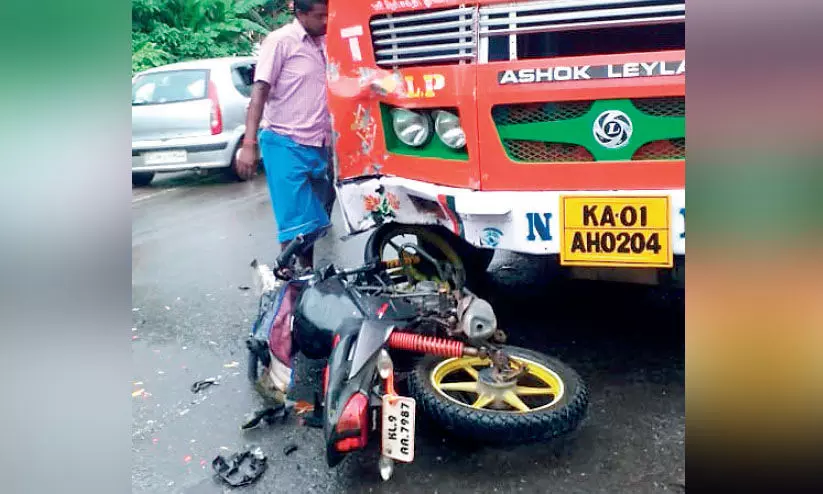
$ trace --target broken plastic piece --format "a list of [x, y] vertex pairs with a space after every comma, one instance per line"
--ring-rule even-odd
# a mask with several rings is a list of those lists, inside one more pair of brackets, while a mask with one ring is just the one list
[[279, 417], [283, 421], [285, 421], [288, 415], [287, 411], [284, 405], [278, 405], [276, 406], [267, 408], [254, 412], [248, 416], [247, 421], [241, 425], [241, 430], [247, 430], [258, 426], [262, 420], [265, 420], [267, 424], [271, 425]]
[[245, 451], [233, 454], [227, 459], [220, 454], [212, 461], [212, 466], [218, 476], [225, 482], [234, 487], [248, 485], [258, 480], [267, 468], [266, 457], [259, 447], [251, 451]]
[[290, 443], [285, 446], [283, 451], [286, 456], [290, 455], [292, 453], [298, 449], [298, 445], [295, 443]]
[[192, 393], [198, 393], [198, 392], [211, 386], [212, 385], [218, 385], [217, 379], [212, 377], [213, 378], [209, 378], [202, 380], [198, 381], [192, 384], [191, 389]]

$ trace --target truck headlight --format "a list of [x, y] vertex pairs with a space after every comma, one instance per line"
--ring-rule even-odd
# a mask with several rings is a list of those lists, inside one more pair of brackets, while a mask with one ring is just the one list
[[396, 108], [392, 110], [393, 129], [400, 141], [409, 146], [415, 147], [419, 147], [426, 143], [431, 135], [432, 131], [430, 119], [426, 116], [410, 110]]
[[443, 143], [447, 146], [453, 149], [459, 149], [465, 146], [466, 142], [466, 136], [464, 131], [460, 125], [459, 117], [451, 112], [439, 110], [434, 112], [435, 126], [435, 131]]

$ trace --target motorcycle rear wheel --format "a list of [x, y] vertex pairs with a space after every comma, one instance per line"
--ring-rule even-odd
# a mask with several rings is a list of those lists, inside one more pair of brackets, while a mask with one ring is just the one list
[[564, 435], [577, 429], [586, 414], [589, 398], [587, 387], [575, 371], [560, 361], [535, 351], [507, 345], [506, 350], [513, 359], [528, 365], [528, 373], [509, 386], [493, 386], [490, 380], [490, 360], [472, 357], [446, 359], [428, 356], [421, 360], [409, 378], [409, 390], [423, 412], [448, 431], [480, 442], [494, 444], [531, 443], [543, 441]]

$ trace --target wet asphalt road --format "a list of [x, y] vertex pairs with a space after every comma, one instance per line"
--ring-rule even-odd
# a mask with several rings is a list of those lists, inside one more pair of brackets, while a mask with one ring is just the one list
[[[264, 405], [246, 380], [244, 339], [256, 310], [253, 292], [240, 287], [253, 286], [249, 263], [255, 258], [269, 262], [278, 254], [274, 222], [264, 176], [248, 183], [232, 183], [219, 176], [202, 177], [185, 173], [158, 176], [149, 188], [133, 189], [133, 472], [133, 492], [162, 493], [220, 493], [228, 490], [212, 474], [212, 458], [258, 444], [268, 456], [268, 469], [258, 482], [239, 491], [254, 493], [374, 492], [397, 493], [488, 493], [495, 492], [630, 493], [685, 492], [684, 312], [682, 298], [633, 285], [559, 281], [544, 261], [499, 252], [490, 268], [486, 291], [513, 343], [556, 356], [576, 368], [591, 389], [589, 416], [574, 436], [551, 444], [494, 449], [480, 447], [445, 436], [418, 415], [418, 440], [415, 464], [398, 466], [390, 483], [381, 483], [375, 465], [357, 457], [335, 470], [326, 468], [319, 431], [291, 422], [242, 431], [238, 428], [247, 413]], [[316, 259], [352, 267], [362, 258], [363, 236], [340, 242], [341, 229], [318, 243]], [[189, 389], [193, 381], [218, 376], [220, 384], [195, 394]], [[282, 449], [291, 442], [299, 448], [287, 457]]]

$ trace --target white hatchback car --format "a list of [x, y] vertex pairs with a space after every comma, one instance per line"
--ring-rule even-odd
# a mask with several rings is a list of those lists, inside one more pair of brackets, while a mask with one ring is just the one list
[[234, 158], [244, 135], [246, 113], [250, 98], [256, 59], [252, 57], [228, 57], [184, 62], [153, 68], [135, 75], [132, 81], [132, 179], [135, 186], [148, 185], [156, 173], [189, 170], [226, 169], [234, 179], [240, 179], [236, 172]]

